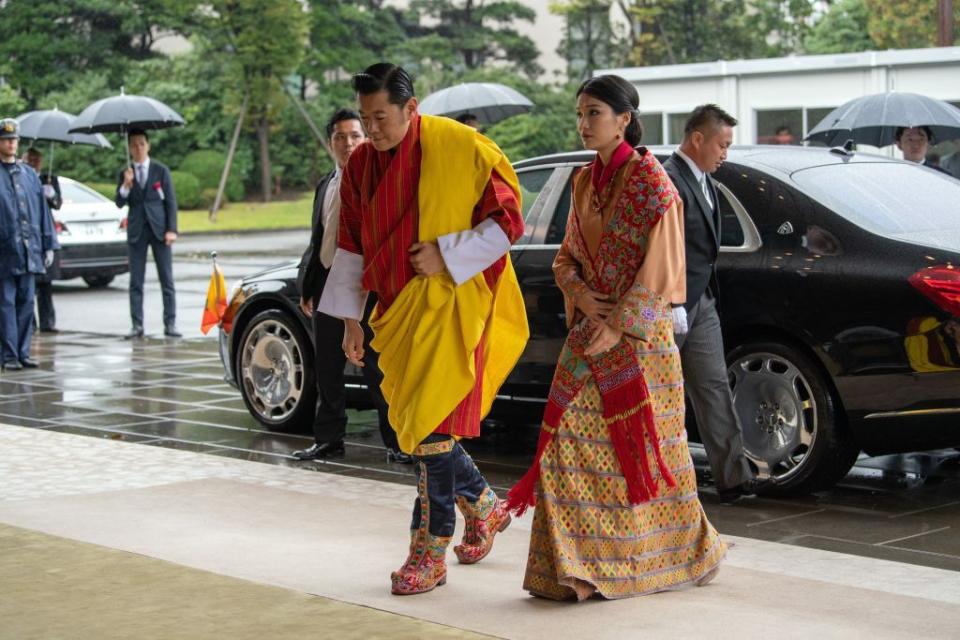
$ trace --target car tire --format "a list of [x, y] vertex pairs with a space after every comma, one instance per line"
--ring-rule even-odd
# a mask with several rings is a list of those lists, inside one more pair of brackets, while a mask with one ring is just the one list
[[83, 276], [84, 282], [90, 287], [95, 289], [107, 287], [114, 279], [114, 275], [101, 275], [97, 276]]
[[829, 488], [845, 476], [856, 460], [860, 450], [842, 419], [841, 413], [821, 368], [801, 349], [778, 342], [758, 341], [739, 345], [730, 352], [727, 358], [729, 379], [733, 394], [735, 410], [741, 422], [745, 452], [761, 478], [768, 478], [770, 482], [764, 493], [772, 495], [791, 495], [809, 493]]
[[312, 343], [298, 321], [285, 311], [278, 309], [269, 309], [258, 313], [246, 325], [234, 355], [236, 366], [236, 378], [244, 401], [253, 418], [271, 430], [285, 432], [309, 430], [314, 415], [317, 393], [312, 362]]

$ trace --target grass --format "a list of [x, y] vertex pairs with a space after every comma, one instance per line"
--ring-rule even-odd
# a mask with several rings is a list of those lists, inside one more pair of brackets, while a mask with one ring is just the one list
[[178, 227], [180, 233], [212, 233], [234, 231], [289, 229], [310, 229], [312, 210], [312, 193], [306, 192], [291, 200], [280, 200], [269, 203], [243, 202], [226, 204], [218, 213], [216, 222], [209, 221], [209, 213], [207, 209], [191, 210], [179, 210], [178, 215]]

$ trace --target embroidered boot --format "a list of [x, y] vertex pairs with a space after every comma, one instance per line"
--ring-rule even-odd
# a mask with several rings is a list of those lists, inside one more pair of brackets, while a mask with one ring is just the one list
[[428, 592], [438, 586], [442, 586], [446, 581], [446, 569], [445, 556], [451, 537], [436, 536], [426, 533], [423, 537], [417, 536], [415, 547], [404, 566], [392, 575], [392, 587], [391, 592], [395, 595], [410, 595]]
[[425, 532], [421, 529], [410, 529], [410, 540], [408, 556], [401, 568], [391, 573], [391, 580], [395, 580], [405, 566], [406, 567], [412, 561], [418, 544], [418, 540], [421, 534]]
[[471, 503], [461, 496], [456, 497], [456, 502], [465, 519], [464, 536], [460, 544], [453, 548], [460, 564], [473, 564], [479, 562], [489, 554], [492, 548], [495, 535], [508, 527], [511, 522], [511, 517], [503, 501], [499, 500], [493, 490], [487, 487], [475, 503]]

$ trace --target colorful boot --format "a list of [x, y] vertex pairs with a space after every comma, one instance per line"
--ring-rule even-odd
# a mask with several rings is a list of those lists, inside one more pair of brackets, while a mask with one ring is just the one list
[[392, 587], [391, 592], [395, 595], [410, 595], [428, 592], [438, 586], [442, 586], [446, 581], [446, 573], [445, 554], [452, 537], [444, 537], [436, 536], [426, 533], [423, 540], [420, 535], [415, 537], [416, 542], [406, 563], [396, 572], [392, 573]]
[[492, 548], [495, 535], [508, 527], [511, 522], [511, 517], [503, 501], [499, 500], [493, 490], [487, 487], [475, 503], [471, 503], [461, 496], [456, 497], [456, 502], [465, 519], [464, 536], [460, 544], [453, 548], [460, 564], [473, 564], [479, 562], [489, 554]]

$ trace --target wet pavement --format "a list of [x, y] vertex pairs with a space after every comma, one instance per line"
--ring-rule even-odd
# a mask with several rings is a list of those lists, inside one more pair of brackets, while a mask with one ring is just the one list
[[[4, 373], [0, 379], [0, 423], [175, 449], [329, 473], [413, 485], [411, 467], [387, 462], [379, 437], [374, 413], [351, 411], [346, 456], [325, 462], [298, 462], [290, 456], [290, 451], [310, 445], [309, 435], [271, 433], [249, 416], [238, 391], [225, 383], [214, 339], [123, 341], [116, 336], [68, 331], [35, 338], [34, 356], [43, 363], [38, 370]], [[703, 451], [692, 447], [707, 514], [722, 533], [805, 547], [960, 571], [960, 452], [948, 450], [894, 456], [862, 457], [854, 469], [834, 490], [792, 499], [753, 499], [728, 508], [719, 505], [711, 486]], [[528, 426], [512, 425], [487, 429], [484, 437], [466, 445], [492, 484], [503, 490], [522, 474], [532, 454], [535, 432]]]

